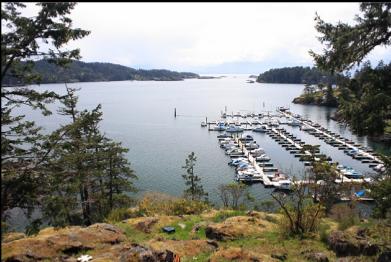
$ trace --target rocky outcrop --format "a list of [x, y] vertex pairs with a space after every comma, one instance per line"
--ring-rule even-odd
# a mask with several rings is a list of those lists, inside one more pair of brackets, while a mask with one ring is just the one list
[[371, 241], [364, 236], [360, 235], [361, 233], [355, 236], [353, 236], [345, 232], [339, 231], [332, 231], [328, 239], [328, 244], [331, 249], [335, 252], [338, 257], [345, 256], [357, 256], [361, 255], [368, 256], [374, 256], [381, 250], [377, 244], [371, 243]]
[[168, 249], [181, 257], [185, 257], [194, 256], [201, 253], [212, 252], [218, 247], [218, 243], [213, 241], [203, 240], [183, 240], [179, 241], [173, 240], [166, 240], [163, 239], [159, 240], [152, 240], [148, 242], [148, 246], [155, 250], [163, 252]]
[[5, 243], [6, 243], [20, 239], [24, 238], [27, 236], [23, 233], [17, 232], [11, 232], [7, 234], [3, 237], [2, 242]]
[[2, 245], [3, 254], [1, 258], [7, 261], [33, 261], [45, 259], [51, 259], [58, 256], [60, 254], [70, 255], [85, 251], [94, 249], [98, 246], [105, 245], [110, 245], [117, 244], [125, 240], [125, 237], [121, 229], [112, 225], [100, 223], [84, 228], [75, 226], [57, 230], [53, 228], [47, 228], [41, 231], [37, 236], [24, 238], [6, 243]]
[[308, 250], [301, 252], [301, 253], [305, 259], [306, 258], [308, 261], [315, 262], [329, 262], [327, 255], [322, 252], [318, 252], [310, 250]]
[[145, 233], [151, 233], [151, 230], [152, 226], [156, 224], [159, 220], [158, 218], [148, 218], [144, 220], [137, 223], [135, 226], [137, 229], [143, 231]]
[[84, 228], [76, 226], [64, 228], [57, 230], [53, 228], [47, 228], [39, 232], [39, 234], [33, 237], [25, 237], [20, 239], [7, 242], [2, 244], [2, 261], [15, 261], [26, 262], [43, 260], [54, 261], [76, 261], [78, 256], [85, 251], [89, 251], [94, 261], [146, 261], [150, 262], [173, 261], [174, 255], [172, 251], [165, 249], [157, 250], [137, 244], [126, 242], [124, 233], [121, 229], [113, 225], [100, 223], [92, 225]]
[[211, 262], [226, 261], [242, 261], [251, 262], [272, 261], [279, 261], [276, 259], [274, 259], [266, 256], [262, 254], [258, 254], [254, 252], [249, 251], [239, 247], [230, 247], [228, 248], [224, 248], [219, 250], [212, 255], [209, 261]]
[[255, 216], [251, 217], [243, 216], [233, 217], [227, 218], [224, 222], [220, 223], [216, 223], [210, 224], [206, 227], [205, 231], [206, 237], [210, 239], [214, 239], [219, 241], [232, 240], [242, 238], [248, 236], [255, 236], [260, 233], [271, 227], [273, 225], [269, 222], [261, 219]]
[[383, 251], [379, 256], [377, 262], [387, 262], [391, 261], [391, 250], [385, 250], [387, 251]]

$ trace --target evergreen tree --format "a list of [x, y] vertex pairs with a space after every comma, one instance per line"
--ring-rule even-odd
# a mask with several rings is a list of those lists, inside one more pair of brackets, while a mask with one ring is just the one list
[[360, 63], [376, 46], [389, 46], [391, 43], [391, 2], [375, 3], [368, 2], [360, 4], [360, 10], [363, 16], [357, 15], [355, 19], [356, 25], [351, 25], [340, 22], [336, 25], [331, 24], [324, 21], [317, 15], [315, 19], [316, 23], [315, 29], [323, 35], [317, 38], [325, 47], [322, 54], [317, 54], [311, 50], [310, 53], [314, 58], [317, 65], [320, 69], [333, 72], [341, 72], [350, 69], [355, 65]]
[[375, 177], [375, 181], [368, 186], [370, 190], [370, 196], [374, 198], [375, 202], [375, 207], [373, 213], [374, 217], [382, 218], [386, 218], [387, 216], [391, 215], [391, 157], [387, 156], [383, 156], [382, 159], [385, 164], [385, 171], [381, 174]]
[[[317, 15], [315, 19], [317, 32], [321, 33], [320, 42], [326, 46], [322, 54], [317, 54], [311, 50], [310, 53], [313, 56], [318, 68], [334, 73], [341, 73], [354, 67], [361, 64], [365, 57], [377, 46], [391, 46], [391, 3], [383, 2], [385, 3], [361, 3], [360, 8], [361, 14], [356, 16], [356, 25], [351, 25], [340, 22], [335, 25], [325, 22]], [[352, 129], [361, 135], [383, 135], [391, 126], [391, 106], [390, 70], [391, 64], [385, 65], [381, 61], [376, 68], [371, 68], [370, 63], [364, 63], [362, 67], [355, 75], [352, 79], [342, 79], [338, 84], [341, 94], [338, 101], [340, 105], [338, 109], [337, 115], [351, 125]], [[387, 135], [391, 136], [391, 132]]]
[[189, 199], [194, 200], [201, 201], [203, 197], [207, 197], [208, 193], [204, 192], [202, 184], [200, 183], [201, 179], [201, 178], [194, 174], [194, 167], [197, 159], [194, 152], [191, 152], [186, 160], [186, 164], [181, 168], [185, 169], [187, 174], [182, 175], [185, 181], [185, 185], [188, 187], [184, 190], [184, 194], [186, 198], [191, 198]]
[[71, 117], [71, 123], [63, 126], [51, 135], [52, 146], [53, 150], [46, 164], [46, 178], [50, 185], [43, 199], [43, 209], [46, 217], [52, 225], [62, 226], [70, 224], [81, 224], [88, 225], [92, 223], [102, 221], [112, 209], [129, 205], [131, 198], [124, 193], [136, 191], [131, 180], [136, 178], [123, 154], [128, 150], [123, 148], [120, 143], [115, 143], [101, 133], [98, 126], [102, 116], [100, 105], [90, 111], [85, 110], [81, 112], [77, 110], [77, 98], [75, 94], [75, 89], [67, 88], [68, 94], [63, 101], [64, 107], [60, 109], [61, 114]]
[[[1, 156], [1, 176], [2, 180], [1, 193], [1, 207], [2, 219], [5, 210], [17, 207], [25, 208], [30, 211], [39, 204], [38, 199], [45, 182], [41, 177], [40, 165], [44, 162], [51, 150], [45, 142], [46, 138], [40, 132], [40, 128], [36, 126], [34, 122], [26, 120], [24, 115], [17, 115], [14, 109], [23, 106], [41, 110], [44, 115], [52, 113], [44, 106], [60, 97], [54, 92], [39, 92], [27, 86], [21, 87], [6, 87], [2, 84], [6, 75], [19, 80], [23, 84], [35, 83], [39, 81], [39, 75], [30, 73], [35, 59], [39, 57], [45, 57], [58, 64], [63, 65], [68, 59], [79, 58], [79, 50], [64, 50], [63, 46], [71, 40], [75, 40], [86, 36], [89, 32], [79, 29], [72, 28], [72, 20], [67, 16], [74, 7], [76, 3], [37, 3], [41, 8], [36, 17], [21, 16], [21, 12], [25, 5], [21, 3], [8, 2], [1, 5], [2, 34], [1, 43]], [[48, 44], [49, 48], [47, 52], [41, 50], [38, 40]]]

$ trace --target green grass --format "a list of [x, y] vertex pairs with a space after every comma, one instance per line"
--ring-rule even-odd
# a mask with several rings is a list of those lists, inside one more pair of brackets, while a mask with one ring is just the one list
[[[206, 228], [202, 227], [197, 232], [193, 233], [191, 232], [194, 226], [198, 223], [202, 221], [201, 217], [194, 215], [185, 218], [185, 220], [180, 221], [177, 223], [170, 225], [171, 226], [175, 228], [175, 232], [170, 234], [167, 234], [160, 231], [159, 235], [160, 235], [167, 239], [176, 240], [182, 240], [201, 239], [205, 239], [205, 229]], [[179, 224], [184, 224], [185, 226], [183, 229]]]
[[201, 253], [195, 256], [186, 257], [182, 257], [181, 260], [183, 262], [190, 262], [199, 261], [201, 262], [208, 261], [212, 253], [213, 252], [204, 252], [206, 253]]
[[154, 234], [148, 234], [144, 233], [139, 230], [138, 230], [132, 225], [125, 223], [116, 223], [115, 225], [121, 228], [124, 232], [128, 239], [132, 241], [137, 243], [141, 243], [150, 239], [154, 237]]
[[238, 210], [225, 210], [218, 212], [218, 214], [213, 218], [213, 222], [217, 222], [215, 223], [221, 222], [225, 220], [230, 217], [238, 216], [242, 216], [246, 214], [246, 211]]

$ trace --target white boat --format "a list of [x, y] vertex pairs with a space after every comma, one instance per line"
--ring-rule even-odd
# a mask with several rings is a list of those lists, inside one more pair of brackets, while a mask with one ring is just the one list
[[256, 157], [256, 161], [270, 161], [270, 157], [265, 154], [261, 154], [263, 155]]
[[259, 127], [257, 127], [253, 129], [254, 132], [258, 132], [263, 133], [267, 132], [268, 129], [266, 125], [262, 125]]
[[251, 149], [258, 149], [259, 147], [259, 145], [257, 143], [253, 142], [249, 143], [246, 143], [245, 146], [246, 148]]
[[227, 132], [232, 133], [239, 132], [243, 132], [243, 129], [240, 127], [235, 126], [231, 125], [229, 127], [224, 130]]
[[263, 148], [256, 148], [258, 149], [254, 149], [249, 152], [254, 156], [252, 157], [257, 157], [262, 155], [266, 153], [265, 152]]
[[301, 126], [300, 130], [304, 131], [308, 131], [315, 130], [311, 127], [307, 126], [303, 125], [304, 126]]
[[301, 124], [298, 120], [294, 119], [290, 119], [292, 120], [287, 120], [287, 125], [292, 126], [301, 126]]
[[224, 131], [226, 130], [225, 123], [223, 122], [218, 122], [217, 126], [214, 127], [213, 130], [218, 131]]
[[201, 122], [201, 127], [206, 127], [207, 125], [207, 123], [205, 122]]
[[291, 190], [292, 185], [292, 181], [289, 179], [285, 180], [273, 181], [271, 182], [273, 186], [281, 190]]
[[280, 124], [278, 119], [274, 118], [272, 118], [270, 122], [270, 126], [278, 127], [279, 125]]
[[237, 148], [232, 148], [234, 149], [228, 149], [226, 152], [227, 155], [235, 154], [239, 154], [243, 153], [243, 151]]
[[258, 173], [259, 174], [254, 173], [250, 174], [239, 174], [239, 172], [236, 176], [236, 180], [242, 182], [254, 183], [255, 182], [262, 182], [263, 180], [262, 176]]
[[385, 164], [380, 164], [376, 166], [373, 168], [374, 170], [380, 172], [384, 172], [386, 169], [384, 165]]
[[272, 185], [279, 189], [284, 190], [290, 190], [292, 185], [292, 181], [291, 180], [287, 175], [281, 173], [277, 173], [272, 177], [270, 178]]

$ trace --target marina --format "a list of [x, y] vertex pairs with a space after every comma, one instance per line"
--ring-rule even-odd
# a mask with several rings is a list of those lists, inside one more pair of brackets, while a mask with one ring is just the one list
[[[225, 132], [231, 135], [219, 135], [230, 141], [234, 148], [226, 152], [231, 158], [242, 157], [233, 164], [239, 165], [236, 176], [236, 181], [249, 182], [262, 182], [265, 187], [272, 187], [288, 189], [293, 182], [288, 176], [280, 174], [280, 171], [273, 164], [269, 163], [270, 157], [266, 156], [257, 143], [245, 143], [253, 140], [252, 136], [248, 135], [248, 131], [266, 134], [279, 145], [304, 164], [304, 168], [312, 166], [314, 161], [324, 160], [333, 163], [331, 157], [320, 153], [320, 145], [311, 145], [306, 143], [280, 126], [285, 125], [293, 127], [299, 127], [301, 132], [306, 132], [332, 146], [344, 151], [346, 154], [350, 155], [355, 159], [367, 164], [377, 172], [381, 172], [383, 163], [373, 154], [373, 150], [367, 148], [364, 150], [362, 146], [351, 141], [319, 125], [308, 120], [304, 120], [300, 115], [291, 113], [288, 108], [283, 108], [279, 107], [273, 115], [269, 112], [265, 113], [254, 113], [240, 114], [242, 113], [230, 114], [222, 113], [219, 121], [204, 122], [208, 127], [209, 131]], [[372, 181], [371, 177], [367, 177], [350, 167], [337, 162], [336, 166], [337, 178], [334, 183], [368, 183]], [[298, 180], [293, 183], [313, 183], [310, 181]]]
[[[215, 189], [221, 184], [231, 183], [234, 178], [234, 170], [226, 164], [229, 158], [216, 144], [216, 135], [224, 134], [224, 131], [208, 131], [208, 122], [228, 121], [241, 126], [249, 128], [261, 127], [265, 128], [270, 117], [279, 120], [279, 127], [283, 127], [290, 133], [309, 144], [321, 144], [320, 150], [337, 162], [353, 168], [359, 173], [376, 172], [368, 165], [378, 165], [374, 163], [362, 163], [343, 152], [295, 126], [288, 125], [286, 117], [276, 111], [278, 105], [288, 105], [292, 111], [316, 122], [333, 132], [347, 138], [355, 143], [381, 151], [388, 150], [383, 145], [373, 142], [366, 137], [360, 138], [353, 134], [345, 127], [332, 120], [328, 120], [327, 116], [333, 113], [334, 109], [324, 107], [306, 106], [291, 104], [292, 99], [301, 94], [304, 85], [268, 84], [259, 84], [249, 85], [244, 83], [248, 76], [232, 75], [222, 79], [188, 80], [180, 82], [133, 81], [113, 82], [102, 82], [69, 84], [70, 86], [80, 88], [80, 108], [91, 108], [97, 99], [101, 99], [103, 113], [105, 117], [101, 124], [104, 131], [130, 149], [126, 155], [139, 179], [134, 183], [140, 190], [137, 196], [147, 191], [159, 191], [181, 197], [183, 190], [182, 168], [185, 157], [193, 150], [197, 156], [196, 172], [202, 179], [205, 190], [209, 192], [210, 200], [217, 203], [220, 199]], [[271, 159], [269, 162], [258, 162], [259, 165], [273, 163], [273, 167], [277, 168], [287, 175], [296, 174], [298, 179], [304, 167], [304, 161], [300, 161], [299, 151], [287, 150], [271, 138], [265, 131], [243, 130], [242, 135], [251, 134]], [[30, 114], [35, 122], [49, 131], [55, 130], [57, 126], [68, 122], [67, 118], [56, 114], [46, 117], [42, 117], [34, 111], [21, 111], [22, 114]], [[255, 183], [247, 189], [258, 200], [269, 199], [272, 188], [265, 188], [262, 183]], [[37, 90], [59, 91], [63, 94], [63, 88], [57, 84], [48, 84], [37, 87]], [[245, 116], [245, 118], [233, 117], [221, 118], [225, 105], [228, 105], [227, 112]], [[117, 112], [137, 112], [137, 114], [128, 114], [125, 122], [123, 118], [118, 118]], [[178, 117], [174, 118], [174, 108]], [[204, 127], [199, 126], [204, 121]], [[54, 104], [50, 109], [55, 110]]]
[[345, 153], [351, 156], [355, 159], [360, 160], [365, 163], [372, 164], [376, 164], [371, 166], [377, 171], [381, 171], [384, 166], [382, 161], [374, 154], [372, 149], [365, 149], [360, 145], [353, 142], [348, 139], [344, 138], [337, 134], [332, 132], [309, 120], [300, 119], [302, 118], [298, 115], [295, 115], [287, 111], [278, 111], [285, 116], [295, 120], [308, 128], [302, 130], [307, 132], [323, 140], [328, 139], [324, 142], [327, 142], [340, 150], [344, 150]]
[[236, 181], [246, 183], [253, 183], [262, 182], [265, 187], [273, 187], [284, 190], [289, 190], [292, 182], [287, 176], [279, 172], [278, 168], [275, 168], [272, 163], [268, 163], [271, 159], [266, 155], [264, 150], [256, 143], [251, 135], [241, 136], [237, 135], [219, 135], [218, 138], [220, 147], [226, 150], [226, 155], [232, 158], [228, 164], [235, 167], [236, 173]]

